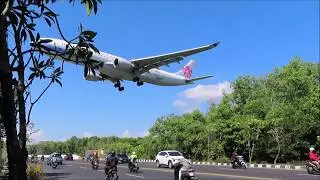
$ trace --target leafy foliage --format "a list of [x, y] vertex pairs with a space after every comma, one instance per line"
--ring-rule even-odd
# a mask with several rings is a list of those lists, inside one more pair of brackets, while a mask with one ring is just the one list
[[[24, 85], [20, 88], [20, 92], [24, 92], [24, 102], [20, 102], [25, 105], [30, 97], [30, 108], [27, 120], [28, 125], [30, 122], [31, 111], [33, 107], [52, 84], [57, 83], [62, 87], [61, 77], [64, 73], [63, 68], [64, 60], [60, 67], [55, 65], [54, 61], [56, 57], [59, 57], [65, 59], [66, 57], [80, 59], [84, 61], [86, 67], [93, 71], [97, 66], [90, 58], [94, 52], [100, 52], [93, 44], [93, 40], [97, 33], [90, 30], [83, 30], [81, 23], [79, 29], [80, 31], [78, 35], [71, 40], [67, 40], [64, 36], [59, 24], [58, 15], [48, 7], [49, 0], [43, 1], [29, 1], [18, 1], [13, 3], [11, 8], [7, 11], [7, 17], [8, 31], [12, 31], [12, 37], [9, 33], [8, 39], [14, 42], [14, 47], [9, 48], [9, 55], [12, 72], [17, 72], [20, 83]], [[45, 21], [50, 28], [54, 23], [62, 39], [68, 42], [64, 52], [54, 52], [43, 44], [53, 41], [49, 39], [41, 39], [40, 32], [37, 31], [37, 25], [41, 19]], [[40, 95], [32, 101], [30, 87], [35, 80], [39, 79], [42, 80], [48, 79], [50, 80], [48, 85]], [[80, 3], [89, 4], [88, 10], [91, 11], [93, 8], [95, 15], [97, 12], [97, 7], [101, 0], [82, 0]], [[43, 57], [44, 51], [52, 55], [48, 58]], [[31, 40], [31, 46], [25, 45], [26, 40]], [[75, 0], [70, 0], [69, 3], [75, 3]], [[51, 0], [51, 3], [55, 3], [55, 0]], [[27, 67], [30, 71], [24, 71]], [[26, 75], [26, 81], [24, 80]]]
[[45, 179], [43, 170], [41, 165], [39, 164], [30, 164], [28, 167], [27, 171], [28, 177], [29, 180], [43, 180]]
[[[5, 86], [1, 90], [4, 96], [7, 100], [1, 104], [1, 117], [3, 116], [6, 131], [7, 143], [8, 151], [10, 179], [27, 179], [26, 169], [27, 169], [26, 161], [27, 153], [26, 146], [27, 136], [27, 126], [30, 124], [31, 112], [34, 106], [52, 84], [56, 83], [62, 86], [61, 77], [63, 73], [63, 68], [64, 60], [60, 67], [56, 67], [53, 60], [57, 57], [66, 58], [66, 56], [78, 59], [83, 59], [85, 63], [85, 67], [91, 70], [97, 67], [90, 61], [85, 61], [91, 58], [93, 51], [99, 52], [97, 48], [93, 45], [93, 39], [97, 34], [90, 30], [83, 31], [81, 25], [80, 34], [71, 40], [67, 40], [64, 36], [59, 24], [58, 15], [50, 9], [48, 3], [55, 3], [56, 0], [20, 0], [18, 1], [8, 0], [0, 2], [0, 25], [1, 39], [0, 43], [1, 51], [1, 59], [4, 63], [1, 63], [1, 84]], [[50, 27], [55, 26], [59, 32], [62, 39], [68, 43], [64, 52], [54, 52], [43, 44], [52, 42], [48, 39], [41, 39], [40, 32], [37, 31], [37, 26], [42, 20]], [[31, 96], [30, 85], [37, 79], [50, 81], [39, 96], [32, 100]], [[92, 10], [97, 13], [98, 2], [101, 3], [101, 0], [83, 0], [80, 2], [86, 4], [86, 8], [89, 15]], [[43, 52], [52, 52], [50, 59], [44, 59]], [[28, 99], [30, 97], [29, 111], [26, 110]], [[75, 0], [69, 0], [69, 3], [75, 3]], [[19, 126], [19, 131], [17, 131], [17, 125], [17, 121]], [[30, 45], [25, 42], [31, 41]]]

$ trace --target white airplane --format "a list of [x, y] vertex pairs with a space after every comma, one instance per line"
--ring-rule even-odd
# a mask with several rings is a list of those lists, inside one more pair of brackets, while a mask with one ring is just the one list
[[[93, 49], [89, 49], [94, 53], [90, 59], [100, 64], [102, 64], [95, 69], [95, 76], [85, 65], [84, 72], [84, 79], [91, 81], [101, 81], [108, 80], [114, 83], [114, 85], [119, 91], [123, 91], [125, 87], [121, 86], [121, 81], [126, 80], [136, 82], [138, 86], [143, 85], [143, 82], [161, 86], [176, 86], [192, 84], [196, 81], [212, 77], [214, 77], [209, 75], [195, 78], [191, 78], [192, 72], [192, 67], [194, 64], [193, 60], [189, 61], [182, 69], [176, 73], [171, 73], [159, 69], [160, 66], [167, 65], [174, 62], [180, 63], [185, 57], [211, 49], [218, 46], [219, 42], [213, 44], [191, 49], [155, 56], [148, 57], [129, 60], [104, 52], [94, 52]], [[50, 38], [41, 38], [41, 40], [51, 39], [51, 42], [43, 43], [41, 44], [47, 48], [41, 48], [44, 53], [51, 56], [56, 53], [66, 52], [67, 42], [63, 40]], [[56, 56], [57, 59], [65, 60], [69, 62], [83, 65], [83, 60], [79, 59], [77, 62], [75, 57], [67, 58], [69, 56], [65, 55], [64, 57]], [[77, 44], [72, 44], [70, 45], [74, 46]], [[179, 75], [183, 73], [183, 76]]]

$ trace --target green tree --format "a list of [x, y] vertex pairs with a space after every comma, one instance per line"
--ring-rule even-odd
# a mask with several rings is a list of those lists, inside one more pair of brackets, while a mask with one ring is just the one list
[[300, 58], [295, 58], [285, 67], [276, 69], [274, 72], [269, 75], [267, 79], [268, 97], [267, 102], [271, 107], [267, 115], [269, 120], [278, 127], [280, 127], [279, 132], [284, 131], [286, 136], [281, 143], [285, 148], [281, 149], [283, 158], [291, 159], [294, 157], [303, 158], [303, 151], [306, 151], [309, 144], [315, 142], [315, 135], [320, 134], [319, 127], [319, 115], [320, 117], [319, 108], [319, 94], [320, 90], [319, 85], [319, 81], [318, 66], [315, 64], [303, 62]]
[[236, 129], [239, 131], [235, 131], [236, 137], [235, 139], [238, 145], [246, 146], [248, 150], [249, 154], [249, 163], [251, 163], [257, 143], [259, 143], [261, 135], [262, 134], [265, 127], [265, 122], [262, 120], [257, 119], [251, 116], [239, 116], [234, 119], [234, 120], [236, 124], [235, 125]]

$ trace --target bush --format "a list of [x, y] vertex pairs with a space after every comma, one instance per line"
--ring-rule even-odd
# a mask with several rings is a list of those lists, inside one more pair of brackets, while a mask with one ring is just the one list
[[0, 179], [8, 179], [9, 177], [9, 171], [7, 167], [8, 166], [3, 166], [5, 167], [0, 167], [1, 168], [0, 171]]
[[37, 164], [35, 165], [28, 165], [27, 173], [28, 175], [28, 180], [44, 180], [43, 170], [42, 169], [41, 165]]
[[230, 158], [226, 157], [221, 157], [221, 158], [214, 160], [214, 162], [219, 163], [230, 163], [231, 162]]

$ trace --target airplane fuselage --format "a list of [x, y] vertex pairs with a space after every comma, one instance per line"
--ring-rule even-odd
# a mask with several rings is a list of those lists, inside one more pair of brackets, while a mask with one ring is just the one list
[[126, 80], [132, 81], [134, 77], [139, 77], [140, 81], [146, 82], [152, 84], [164, 86], [172, 86], [185, 85], [186, 83], [185, 78], [178, 75], [172, 74], [162, 70], [156, 69], [150, 69], [149, 72], [146, 72], [139, 75], [140, 74], [136, 74], [129, 72], [131, 71], [124, 71], [113, 67], [113, 65], [107, 64], [102, 68], [99, 71], [113, 78], [120, 78]]
[[[120, 81], [125, 80], [136, 82], [138, 86], [142, 86], [144, 82], [161, 86], [177, 86], [191, 84], [199, 80], [209, 78], [214, 76], [204, 76], [196, 78], [191, 78], [193, 62], [195, 61], [191, 60], [183, 67], [184, 68], [176, 73], [171, 73], [159, 69], [160, 66], [167, 65], [175, 62], [179, 62], [187, 56], [211, 49], [217, 46], [219, 42], [213, 44], [195, 48], [161, 55], [142, 58], [130, 60], [107, 53], [103, 52], [96, 52], [90, 48], [89, 49], [92, 53], [91, 59], [78, 59], [73, 55], [69, 57], [69, 50], [71, 50], [70, 45], [75, 48], [76, 44], [69, 44], [64, 40], [49, 38], [41, 38], [43, 41], [40, 46], [35, 46], [40, 49], [49, 56], [55, 56], [55, 58], [78, 64], [84, 66], [84, 79], [91, 81], [102, 81], [107, 80], [113, 82], [115, 87], [121, 91], [125, 88], [122, 86]], [[88, 60], [97, 65], [93, 67], [89, 68], [87, 64]], [[180, 75], [181, 71], [184, 76]], [[95, 70], [92, 73], [92, 68]]]
[[[134, 67], [133, 64], [131, 67], [131, 62], [123, 58], [106, 53], [102, 52], [99, 53], [101, 54], [95, 53], [92, 57], [92, 59], [102, 62], [104, 62], [104, 65], [98, 70], [102, 73], [106, 75], [116, 79], [117, 78], [125, 80], [132, 81], [135, 77], [139, 77], [141, 81], [146, 82], [152, 84], [164, 86], [172, 86], [185, 85], [186, 83], [185, 78], [182, 76], [164, 71], [159, 69], [154, 68], [149, 70], [150, 71], [140, 74], [136, 74], [132, 72], [132, 71]], [[126, 62], [126, 64], [122, 66], [121, 67], [121, 63], [118, 68], [114, 66], [114, 59], [118, 59], [119, 61]]]
[[[189, 84], [184, 77], [177, 74], [171, 73], [155, 68], [153, 68], [146, 72], [140, 74], [132, 72], [134, 65], [132, 62], [120, 57], [107, 53], [99, 51], [101, 53], [94, 52], [91, 59], [96, 61], [103, 62], [103, 66], [96, 69], [101, 73], [107, 76], [111, 79], [119, 79], [124, 80], [133, 81], [134, 78], [138, 77], [142, 82], [146, 82], [152, 84], [163, 86], [176, 86]], [[59, 52], [65, 52], [66, 42], [58, 39], [54, 39], [54, 40], [46, 45], [46, 46]], [[72, 57], [66, 61], [68, 61], [71, 63], [76, 63], [76, 58]], [[119, 62], [117, 66], [114, 64], [116, 58]], [[94, 77], [91, 79], [84, 77], [88, 80], [95, 81]], [[83, 65], [79, 59], [77, 64]], [[58, 56], [55, 58], [63, 60], [64, 59]], [[54, 53], [54, 51], [51, 52]]]

